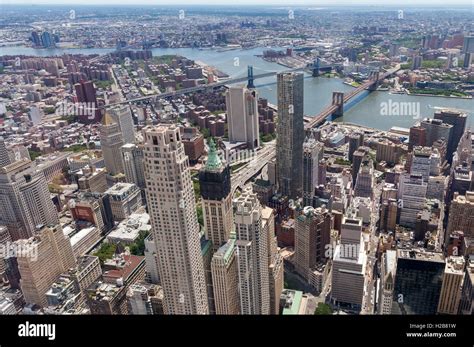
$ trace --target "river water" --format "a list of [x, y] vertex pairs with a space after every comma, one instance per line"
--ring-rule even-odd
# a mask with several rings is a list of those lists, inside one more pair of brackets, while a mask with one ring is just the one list
[[[393, 126], [408, 128], [416, 122], [413, 116], [399, 115], [381, 116], [382, 105], [389, 103], [416, 103], [416, 109], [419, 109], [421, 118], [432, 117], [436, 107], [452, 107], [464, 110], [468, 113], [468, 125], [474, 128], [474, 99], [468, 99], [422, 96], [413, 96], [401, 94], [391, 94], [385, 91], [374, 91], [348, 109], [338, 121], [344, 121], [384, 130], [388, 130]], [[255, 75], [271, 71], [282, 71], [289, 68], [277, 64], [268, 62], [256, 56], [267, 48], [257, 48], [246, 50], [230, 50], [221, 52], [213, 50], [203, 50], [188, 48], [153, 48], [153, 56], [176, 54], [211, 65], [233, 77], [241, 77], [247, 74], [247, 65], [253, 65]], [[304, 105], [304, 113], [309, 116], [316, 114], [327, 106], [331, 101], [332, 91], [351, 91], [352, 87], [345, 85], [341, 79], [320, 77], [314, 79], [307, 73], [304, 83], [305, 100]], [[113, 51], [113, 49], [92, 48], [88, 49], [37, 49], [26, 47], [13, 46], [11, 47], [0, 47], [0, 55], [21, 55], [48, 56], [61, 55], [65, 53], [76, 54], [105, 54]], [[260, 96], [268, 99], [270, 103], [277, 104], [276, 89], [276, 77], [270, 77], [254, 80]]]

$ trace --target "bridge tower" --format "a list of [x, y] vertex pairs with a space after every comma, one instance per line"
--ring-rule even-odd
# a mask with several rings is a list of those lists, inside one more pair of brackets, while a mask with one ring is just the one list
[[371, 71], [369, 77], [369, 78], [371, 81], [375, 81], [368, 89], [369, 91], [373, 91], [377, 89], [379, 85], [380, 81], [379, 80], [380, 76], [380, 72], [378, 71]]
[[313, 62], [312, 76], [314, 77], [318, 77], [320, 73], [320, 59], [318, 56]]
[[248, 67], [248, 72], [247, 77], [248, 81], [247, 86], [248, 89], [253, 89], [255, 88], [254, 83], [253, 67], [254, 66], [250, 65]]
[[337, 105], [337, 108], [333, 114], [332, 114], [334, 117], [335, 118], [343, 116], [344, 98], [344, 93], [339, 91], [335, 91], [332, 95], [332, 105]]

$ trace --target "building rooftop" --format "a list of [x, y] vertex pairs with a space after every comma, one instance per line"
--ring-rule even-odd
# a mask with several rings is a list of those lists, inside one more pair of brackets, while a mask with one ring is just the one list
[[465, 262], [464, 257], [460, 256], [451, 256], [447, 258], [446, 262], [445, 273], [455, 274], [459, 275], [463, 275]]
[[112, 186], [112, 187], [108, 189], [105, 193], [110, 195], [113, 196], [122, 196], [128, 193], [135, 188], [135, 184], [131, 183], [117, 183]]
[[401, 258], [415, 260], [425, 261], [440, 262], [445, 263], [444, 258], [442, 253], [428, 251], [422, 248], [406, 248], [404, 249], [398, 249], [397, 251], [399, 260]]
[[214, 257], [223, 258], [226, 264], [234, 249], [235, 245], [235, 239], [231, 238], [215, 252]]
[[107, 239], [114, 240], [122, 240], [126, 242], [133, 242], [139, 235], [141, 231], [151, 232], [150, 216], [146, 213], [132, 213], [129, 217], [122, 221], [121, 221], [119, 225], [107, 235]]
[[82, 229], [75, 234], [70, 237], [71, 246], [73, 247], [84, 238], [88, 236], [91, 233], [93, 233], [97, 231], [95, 226], [90, 226], [92, 227], [84, 228]]
[[285, 300], [283, 308], [283, 315], [294, 315], [298, 314], [302, 300], [303, 292], [294, 290], [286, 289], [284, 289], [281, 295], [281, 301]]
[[106, 266], [112, 270], [103, 271], [103, 277], [105, 281], [110, 282], [116, 283], [117, 279], [123, 279], [124, 282], [126, 282], [128, 278], [140, 265], [144, 264], [145, 258], [144, 256], [129, 255], [121, 254], [109, 259], [104, 263], [104, 267]]

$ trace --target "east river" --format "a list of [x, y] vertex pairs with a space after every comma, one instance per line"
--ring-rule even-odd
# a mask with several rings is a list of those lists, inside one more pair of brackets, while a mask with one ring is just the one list
[[[349, 122], [383, 130], [387, 130], [394, 126], [408, 128], [416, 122], [412, 115], [381, 115], [381, 109], [390, 104], [410, 103], [417, 110], [419, 109], [421, 118], [432, 117], [436, 107], [451, 107], [463, 110], [468, 114], [468, 123], [470, 127], [474, 127], [474, 99], [468, 99], [426, 96], [415, 96], [403, 94], [391, 94], [386, 91], [374, 91], [348, 109], [338, 121]], [[233, 77], [241, 77], [247, 74], [247, 65], [253, 65], [255, 75], [271, 71], [283, 71], [289, 68], [274, 63], [268, 62], [256, 56], [266, 49], [261, 47], [247, 50], [229, 50], [225, 51], [203, 50], [188, 48], [156, 48], [152, 49], [154, 56], [163, 55], [173, 55], [177, 54], [212, 66]], [[320, 77], [314, 79], [307, 73], [304, 82], [304, 114], [310, 116], [317, 114], [331, 102], [332, 91], [351, 91], [353, 87], [346, 85], [341, 79]], [[51, 49], [36, 49], [25, 47], [12, 46], [8, 47], [0, 47], [0, 55], [17, 55], [48, 56], [61, 55], [65, 53], [74, 54], [104, 54], [114, 51], [113, 49], [63, 49], [59, 48]], [[268, 99], [271, 104], [277, 104], [276, 87], [276, 77], [270, 77], [255, 80], [255, 84], [260, 96]]]

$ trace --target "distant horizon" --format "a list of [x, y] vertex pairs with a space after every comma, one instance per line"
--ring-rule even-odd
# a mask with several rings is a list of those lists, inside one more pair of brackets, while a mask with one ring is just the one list
[[236, 3], [220, 2], [224, 0], [184, 0], [177, 2], [167, 0], [158, 2], [155, 0], [142, 0], [136, 1], [128, 0], [124, 1], [110, 0], [98, 0], [100, 1], [89, 0], [55, 1], [57, 0], [33, 1], [2, 0], [1, 6], [20, 6], [24, 5], [35, 6], [67, 6], [71, 5], [88, 6], [169, 6], [213, 6], [232, 7], [245, 6], [250, 7], [267, 6], [292, 7], [307, 7], [314, 8], [337, 7], [410, 7], [416, 8], [425, 7], [429, 8], [440, 7], [470, 7], [474, 9], [473, 1], [469, 0], [459, 0], [447, 3], [447, 0], [417, 0], [415, 4], [412, 0], [389, 0], [388, 3], [380, 4], [380, 1], [375, 0], [349, 1], [345, 0], [321, 1], [311, 1], [297, 0], [290, 5], [286, 0], [262, 0], [258, 1], [246, 0], [239, 1]]

